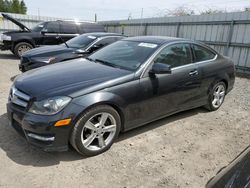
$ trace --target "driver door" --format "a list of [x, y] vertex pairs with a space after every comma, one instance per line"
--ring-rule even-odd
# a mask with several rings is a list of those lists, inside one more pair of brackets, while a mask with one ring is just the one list
[[192, 55], [191, 51], [190, 44], [184, 43], [179, 43], [169, 46], [165, 47], [154, 59], [150, 67], [152, 67], [153, 63], [158, 63], [167, 64], [171, 66], [171, 73], [167, 74], [152, 74], [148, 72], [140, 79], [141, 101], [141, 119], [144, 121], [150, 121], [157, 118], [196, 106], [199, 100], [199, 96], [201, 84], [200, 72], [198, 69], [197, 65], [192, 63]]

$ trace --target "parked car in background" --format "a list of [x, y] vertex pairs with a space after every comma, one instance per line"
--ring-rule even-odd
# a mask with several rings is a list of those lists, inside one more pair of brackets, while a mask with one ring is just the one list
[[67, 150], [69, 142], [79, 153], [89, 156], [97, 155], [109, 149], [120, 132], [128, 130], [184, 110], [204, 106], [211, 111], [219, 109], [223, 102], [227, 93], [232, 90], [235, 79], [235, 70], [233, 62], [218, 53], [204, 44], [184, 39], [164, 37], [145, 36], [127, 38], [116, 42], [105, 47], [90, 55], [87, 59], [79, 58], [32, 70], [17, 77], [11, 88], [7, 107], [8, 117], [11, 125], [31, 143], [42, 148], [46, 151]]
[[206, 188], [250, 188], [250, 147], [248, 147], [237, 157], [227, 166], [223, 168], [219, 171], [215, 177], [214, 177], [207, 183]]
[[125, 37], [119, 34], [111, 33], [86, 33], [88, 34], [83, 34], [72, 39], [71, 39], [63, 44], [59, 45], [54, 45], [41, 47], [30, 50], [22, 55], [19, 66], [19, 68], [22, 72], [43, 66], [52, 64], [67, 60], [86, 56], [101, 48], [119, 40]]
[[3, 17], [11, 21], [19, 27], [20, 27], [20, 31], [12, 31], [3, 33], [0, 37], [0, 50], [10, 50], [11, 52], [19, 57], [25, 52], [33, 48], [44, 45], [54, 45], [62, 43], [80, 34], [86, 33], [97, 32], [105, 32], [104, 26], [93, 22], [85, 22], [65, 21], [61, 20], [55, 21], [51, 21], [43, 22], [31, 29], [26, 26], [16, 19], [7, 14], [2, 13]]

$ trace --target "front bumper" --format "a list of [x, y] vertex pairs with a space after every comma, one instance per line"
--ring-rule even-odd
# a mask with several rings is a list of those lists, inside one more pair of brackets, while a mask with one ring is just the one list
[[12, 49], [12, 45], [11, 42], [7, 41], [9, 42], [6, 42], [0, 41], [0, 50], [4, 51], [5, 50], [11, 50]]
[[[7, 105], [7, 110], [9, 122], [10, 125], [31, 144], [36, 146], [46, 151], [64, 151], [68, 150], [68, 143], [72, 127], [77, 116], [73, 111], [81, 111], [81, 107], [77, 105], [73, 104], [66, 107], [62, 112], [52, 116], [45, 116], [29, 113], [20, 107], [10, 102]], [[61, 119], [65, 119], [70, 117], [72, 119], [71, 124], [66, 126], [58, 127], [54, 126], [55, 122]]]

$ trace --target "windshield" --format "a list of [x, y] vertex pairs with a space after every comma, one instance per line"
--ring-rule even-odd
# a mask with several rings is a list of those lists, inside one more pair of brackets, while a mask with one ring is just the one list
[[40, 32], [44, 27], [45, 23], [43, 23], [45, 22], [41, 23], [32, 28], [32, 31], [36, 32]]
[[89, 57], [90, 60], [93, 60], [110, 66], [117, 67], [133, 71], [139, 68], [141, 64], [143, 64], [152, 54], [157, 49], [158, 45], [156, 44], [140, 42], [128, 41], [118, 41], [98, 51], [90, 56]]
[[67, 41], [67, 45], [70, 47], [75, 48], [83, 48], [87, 46], [95, 40], [97, 39], [97, 37], [90, 35], [82, 35], [75, 37]]

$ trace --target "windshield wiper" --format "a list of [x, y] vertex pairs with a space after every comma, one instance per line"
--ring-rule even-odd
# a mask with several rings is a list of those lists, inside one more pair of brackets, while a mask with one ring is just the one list
[[110, 67], [120, 68], [121, 70], [121, 67], [117, 65], [110, 63], [110, 62], [99, 59], [95, 59], [94, 61], [101, 63], [105, 65], [112, 66]]
[[95, 62], [95, 60], [91, 58], [88, 57], [84, 58], [90, 61]]

